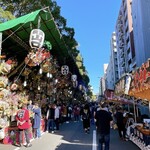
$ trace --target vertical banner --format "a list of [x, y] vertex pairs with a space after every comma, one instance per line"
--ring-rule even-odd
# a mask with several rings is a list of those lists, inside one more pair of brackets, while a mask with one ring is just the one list
[[124, 92], [127, 96], [130, 88], [131, 79], [131, 75], [127, 75], [126, 77], [125, 86], [125, 90]]

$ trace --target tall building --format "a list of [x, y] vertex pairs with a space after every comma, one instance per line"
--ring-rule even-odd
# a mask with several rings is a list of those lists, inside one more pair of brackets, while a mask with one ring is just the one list
[[117, 55], [116, 40], [116, 34], [114, 31], [111, 36], [110, 45], [110, 49], [111, 53], [109, 62], [108, 66], [106, 70], [106, 89], [114, 90], [115, 86], [115, 84], [118, 80], [119, 79], [118, 76], [118, 66]]
[[118, 81], [119, 78], [118, 73], [118, 67], [117, 52], [117, 47], [116, 38], [116, 34], [114, 31], [112, 34], [110, 46], [111, 48], [111, 54], [112, 66], [113, 72], [114, 82], [113, 80], [114, 84]]
[[136, 59], [137, 67], [139, 67], [143, 64], [142, 63], [146, 62], [149, 57], [150, 59], [150, 0], [132, 0], [132, 15], [133, 21], [134, 37], [135, 49]]
[[106, 88], [106, 72], [108, 65], [109, 64], [104, 64], [103, 68], [104, 66], [104, 76], [100, 78], [99, 87], [99, 95], [104, 95], [104, 92]]
[[110, 61], [107, 68], [105, 76], [105, 81], [106, 89], [110, 89], [113, 90], [114, 88], [114, 82], [113, 69], [112, 60], [110, 57]]
[[132, 18], [131, 13], [131, 8], [132, 0], [122, 0], [121, 6], [119, 12], [119, 13], [116, 24], [116, 34], [117, 50], [118, 66], [118, 70], [119, 78], [121, 78], [125, 73], [129, 73], [130, 72], [136, 68], [135, 55], [134, 41], [133, 36]]
[[99, 89], [99, 95], [102, 95], [100, 96], [104, 95], [105, 85], [104, 77], [101, 77], [100, 79], [99, 86], [100, 84]]

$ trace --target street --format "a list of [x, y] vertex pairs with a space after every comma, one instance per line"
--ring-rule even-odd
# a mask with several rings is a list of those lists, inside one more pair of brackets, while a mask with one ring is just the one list
[[[40, 139], [32, 140], [32, 147], [27, 148], [25, 147], [17, 147], [12, 145], [8, 145], [0, 144], [0, 150], [26, 150], [24, 149], [33, 150], [97, 150], [96, 136], [95, 125], [91, 125], [91, 130], [90, 134], [85, 134], [82, 127], [82, 122], [72, 122], [68, 123], [64, 123], [61, 125], [60, 126], [60, 131], [55, 132], [54, 134], [50, 133], [43, 133], [42, 137]], [[111, 137], [110, 150], [125, 150], [130, 149], [135, 150], [139, 150], [139, 148], [129, 141], [121, 141], [118, 137], [118, 135], [117, 130], [111, 130]]]

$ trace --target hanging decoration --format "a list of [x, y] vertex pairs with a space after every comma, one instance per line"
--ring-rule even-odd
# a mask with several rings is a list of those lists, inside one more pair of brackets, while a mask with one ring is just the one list
[[43, 45], [45, 37], [45, 35], [43, 31], [39, 29], [33, 29], [30, 34], [30, 36], [29, 43], [31, 48], [36, 49], [41, 48]]
[[52, 44], [50, 42], [45, 40], [43, 46], [43, 48], [48, 49], [46, 50], [51, 50], [52, 48]]
[[39, 69], [39, 74], [42, 74], [43, 72], [42, 68]]
[[41, 65], [41, 67], [44, 73], [47, 73], [51, 70], [52, 64], [50, 61], [50, 59], [46, 59]]
[[11, 70], [15, 68], [13, 67], [16, 67], [18, 63], [14, 58], [10, 58], [6, 61], [3, 60], [0, 64], [0, 75], [8, 75], [6, 74], [10, 73]]
[[12, 83], [10, 87], [10, 90], [14, 91], [18, 90], [18, 84], [14, 83]]
[[61, 68], [61, 71], [62, 75], [67, 75], [69, 72], [69, 67], [67, 65], [63, 65]]
[[25, 88], [27, 85], [27, 81], [25, 80], [23, 84]]
[[33, 71], [31, 69], [27, 68], [25, 68], [22, 74], [23, 76], [27, 76]]
[[8, 83], [8, 78], [5, 76], [0, 76], [0, 90], [1, 90], [5, 89]]
[[77, 88], [78, 84], [78, 81], [77, 80], [73, 82], [73, 87], [76, 88]]
[[74, 83], [77, 79], [77, 74], [76, 76], [75, 74], [71, 76], [71, 79]]
[[41, 89], [39, 85], [38, 86], [38, 90], [40, 90]]
[[79, 88], [79, 90], [82, 91], [83, 87], [80, 83]]
[[35, 53], [33, 50], [29, 53], [25, 59], [25, 64], [28, 64], [26, 65], [33, 67], [31, 66], [36, 66], [40, 64], [46, 59], [50, 58], [50, 52], [46, 51], [44, 48], [40, 48], [42, 49], [38, 49]]

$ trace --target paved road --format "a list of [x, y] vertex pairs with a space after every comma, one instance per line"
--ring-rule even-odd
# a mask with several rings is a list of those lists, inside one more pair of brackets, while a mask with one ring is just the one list
[[[95, 131], [95, 127], [93, 124], [92, 127], [90, 134], [85, 134], [82, 128], [82, 122], [71, 122], [69, 123], [65, 123], [60, 126], [60, 131], [53, 134], [49, 133], [45, 133], [43, 134], [41, 139], [33, 140], [32, 143], [32, 147], [28, 148], [25, 147], [19, 148], [12, 145], [6, 145], [0, 144], [0, 150], [26, 150], [24, 149], [33, 150], [95, 150], [97, 149], [96, 144], [94, 148], [93, 143], [95, 139], [93, 141], [93, 131]], [[131, 142], [129, 141], [122, 141], [118, 138], [118, 134], [116, 130], [112, 130], [111, 133], [111, 139], [110, 150], [139, 150], [139, 148]]]

